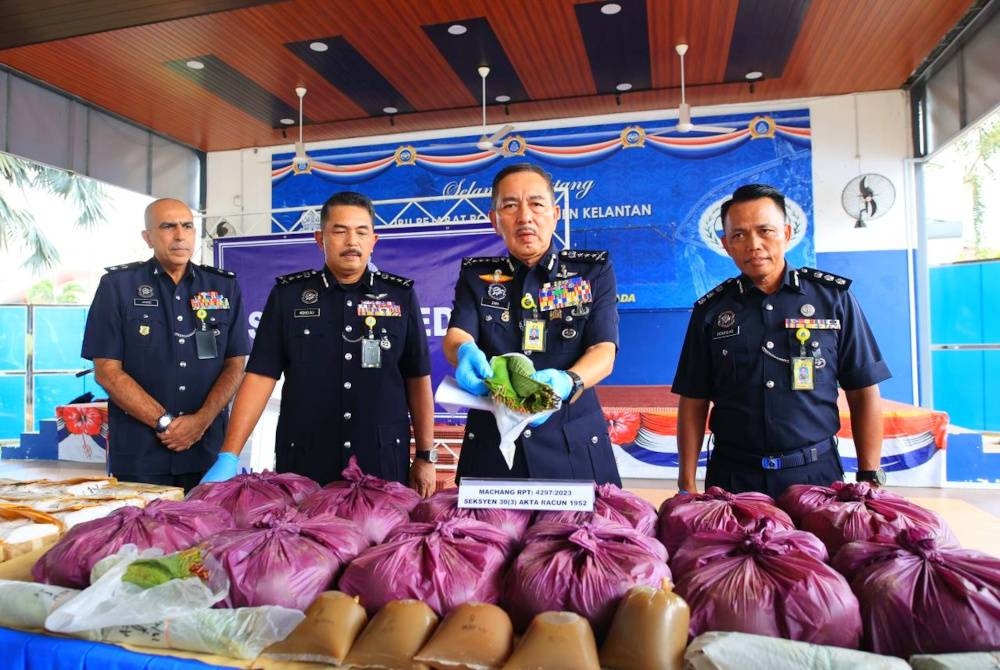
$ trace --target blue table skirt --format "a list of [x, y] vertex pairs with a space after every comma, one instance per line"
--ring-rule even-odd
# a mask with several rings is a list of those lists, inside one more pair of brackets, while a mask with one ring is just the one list
[[167, 656], [138, 653], [110, 644], [56, 637], [0, 627], [0, 666], [6, 670], [203, 670], [222, 667], [198, 661]]

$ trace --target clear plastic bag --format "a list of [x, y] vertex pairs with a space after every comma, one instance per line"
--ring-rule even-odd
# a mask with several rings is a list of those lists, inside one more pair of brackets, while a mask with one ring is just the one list
[[140, 553], [134, 545], [125, 545], [115, 554], [104, 559], [94, 566], [94, 575], [101, 575], [77, 596], [53, 611], [45, 618], [45, 628], [53, 632], [70, 633], [114, 626], [148, 624], [162, 621], [198, 610], [207, 609], [224, 598], [229, 591], [229, 581], [222, 569], [209, 567], [209, 579], [207, 583], [196, 577], [177, 579], [146, 589], [121, 579], [129, 565], [140, 558], [154, 558], [163, 554], [159, 549], [147, 549]]

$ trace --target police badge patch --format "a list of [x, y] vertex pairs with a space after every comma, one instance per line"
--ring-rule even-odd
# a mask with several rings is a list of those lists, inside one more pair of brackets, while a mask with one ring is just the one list
[[716, 325], [720, 328], [729, 328], [733, 326], [736, 320], [735, 312], [731, 310], [726, 310], [720, 313], [719, 313], [716, 319]]
[[318, 301], [318, 290], [310, 288], [304, 290], [301, 295], [301, 299], [302, 303], [307, 304], [312, 304]]

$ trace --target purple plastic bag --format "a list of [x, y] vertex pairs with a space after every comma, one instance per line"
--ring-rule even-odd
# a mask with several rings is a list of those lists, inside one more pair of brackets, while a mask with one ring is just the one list
[[516, 629], [524, 631], [535, 615], [545, 611], [572, 611], [588, 619], [599, 639], [605, 635], [619, 602], [629, 589], [637, 585], [660, 587], [664, 579], [670, 579], [671, 573], [666, 563], [667, 551], [655, 538], [642, 535], [631, 528], [605, 520], [594, 521], [582, 525], [556, 522], [538, 523], [531, 527], [525, 537], [525, 546], [510, 569], [504, 584], [503, 601]]
[[230, 577], [230, 593], [221, 606], [242, 607], [275, 605], [304, 610], [324, 591], [330, 588], [342, 566], [354, 558], [367, 546], [367, 542], [352, 522], [330, 515], [309, 518], [290, 507], [282, 512], [266, 514], [254, 528], [227, 531], [209, 538], [204, 543], [208, 552], [218, 560]]
[[795, 527], [788, 515], [776, 506], [770, 496], [759, 492], [730, 493], [714, 485], [701, 494], [678, 494], [662, 503], [659, 512], [657, 536], [672, 555], [691, 534], [702, 531], [756, 529], [761, 519], [767, 519], [773, 528], [791, 530]]
[[450, 488], [436, 493], [415, 506], [410, 515], [410, 520], [419, 523], [432, 523], [452, 518], [469, 518], [484, 522], [507, 533], [516, 542], [520, 542], [533, 519], [532, 511], [488, 508], [480, 509], [462, 509], [457, 507], [458, 488]]
[[224, 482], [200, 484], [190, 491], [186, 500], [202, 500], [214, 503], [230, 511], [233, 515], [237, 528], [252, 528], [255, 522], [269, 514], [280, 513], [289, 508], [294, 508], [296, 504], [295, 495], [302, 495], [310, 487], [300, 480], [311, 483], [314, 491], [320, 488], [318, 484], [298, 475], [279, 474], [266, 472], [240, 474]]
[[634, 529], [642, 535], [656, 536], [657, 512], [654, 506], [637, 495], [624, 490], [613, 484], [608, 483], [596, 486], [594, 512], [537, 512], [535, 519], [536, 523], [551, 521], [579, 524], [587, 523], [595, 516], [604, 518]]
[[140, 550], [155, 547], [169, 553], [189, 548], [206, 537], [233, 527], [234, 521], [231, 513], [216, 504], [200, 501], [177, 501], [155, 500], [144, 508], [130, 506], [119, 508], [105, 517], [76, 525], [37, 561], [31, 570], [34, 581], [81, 589], [90, 585], [90, 572], [93, 565], [106, 556], [114, 554], [125, 544], [134, 544]]
[[834, 556], [833, 566], [848, 577], [860, 601], [865, 633], [865, 648], [880, 654], [900, 656], [905, 659], [914, 654], [941, 654], [1000, 650], [1000, 559], [980, 552], [944, 546], [931, 528], [915, 527], [899, 531], [894, 537], [848, 543]]
[[[958, 548], [959, 544], [947, 523], [937, 514], [913, 503], [898, 495], [873, 487], [867, 482], [852, 483], [834, 482], [828, 490], [824, 487], [787, 492], [782, 497], [784, 503], [801, 515], [799, 527], [815, 534], [826, 544], [831, 556], [835, 556], [840, 547], [849, 542], [860, 540], [866, 541], [881, 536], [891, 538], [904, 528], [926, 527], [936, 534], [941, 545]], [[815, 507], [807, 511], [807, 506], [814, 503]], [[820, 502], [824, 496], [828, 500], [824, 503]]]
[[371, 615], [393, 599], [420, 599], [441, 616], [466, 602], [498, 603], [502, 575], [514, 542], [506, 532], [480, 521], [464, 518], [454, 518], [434, 523], [411, 523], [396, 529], [384, 543], [367, 549], [348, 566], [339, 582], [338, 588], [345, 593], [359, 596], [361, 603]]
[[845, 578], [815, 556], [823, 550], [809, 534], [800, 531], [775, 529], [764, 520], [756, 530], [713, 531], [697, 533], [689, 538], [679, 551], [674, 563], [687, 569], [676, 583], [675, 592], [686, 600], [691, 610], [690, 633], [692, 637], [708, 631], [730, 631], [778, 637], [817, 644], [857, 648], [862, 632], [859, 604]]

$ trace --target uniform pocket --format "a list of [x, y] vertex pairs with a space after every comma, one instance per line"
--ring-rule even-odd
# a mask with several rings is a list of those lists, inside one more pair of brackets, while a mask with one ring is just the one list
[[717, 385], [739, 381], [748, 371], [750, 367], [750, 361], [747, 342], [745, 336], [741, 335], [734, 336], [711, 340], [712, 367], [714, 380]]
[[405, 482], [408, 475], [410, 436], [410, 425], [408, 421], [400, 421], [378, 426], [379, 458], [382, 478], [390, 481]]
[[564, 425], [563, 430], [567, 442], [573, 477], [579, 479], [592, 479], [599, 483], [613, 483], [620, 486], [620, 480], [603, 414], [599, 412], [569, 421]]

